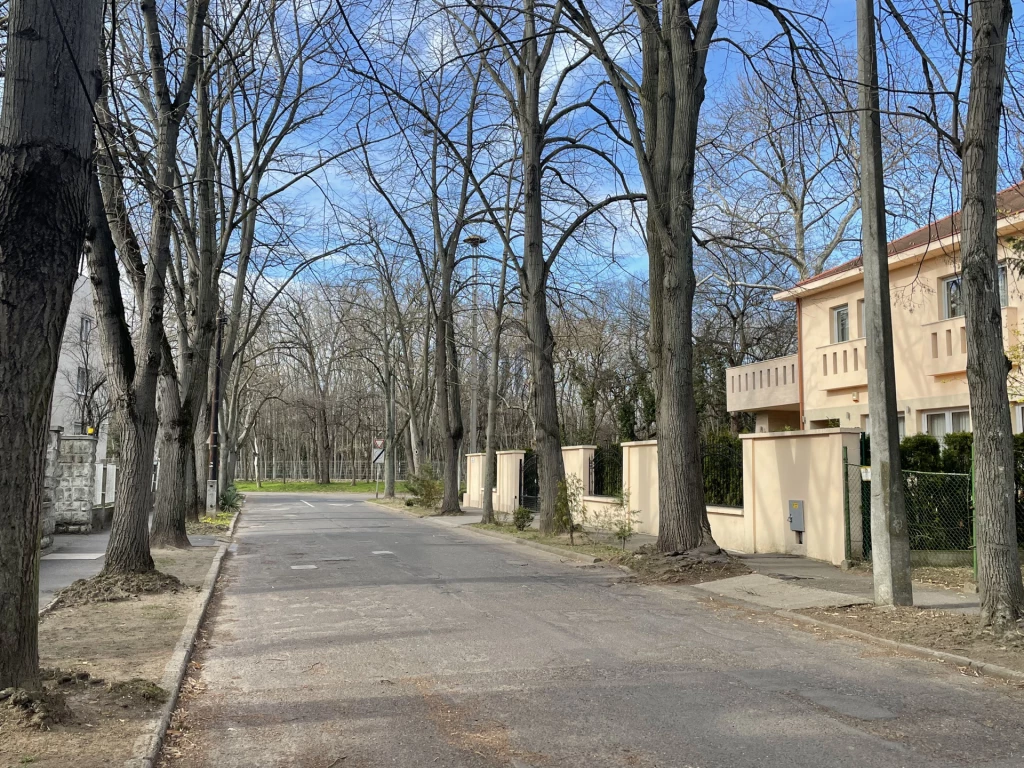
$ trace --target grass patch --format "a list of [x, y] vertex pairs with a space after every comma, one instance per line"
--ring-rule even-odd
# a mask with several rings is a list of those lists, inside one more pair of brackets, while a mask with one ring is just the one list
[[221, 511], [212, 517], [203, 517], [198, 520], [186, 520], [186, 532], [190, 535], [216, 535], [227, 532], [229, 529], [235, 513], [228, 511]]
[[[361, 481], [354, 484], [349, 481], [335, 481], [325, 485], [316, 483], [312, 481], [263, 481], [258, 489], [254, 481], [245, 481], [237, 480], [234, 485], [239, 492], [279, 492], [302, 493], [374, 493], [378, 486], [372, 481], [367, 482]], [[396, 493], [406, 493], [407, 489], [404, 481], [398, 481], [396, 485]], [[379, 490], [383, 494], [384, 484], [383, 479], [379, 485]]]

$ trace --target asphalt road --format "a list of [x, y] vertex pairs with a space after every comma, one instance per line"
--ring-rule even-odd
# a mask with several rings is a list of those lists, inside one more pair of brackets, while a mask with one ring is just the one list
[[379, 766], [722, 768], [1024, 766], [1024, 693], [1001, 684], [960, 674], [948, 666], [890, 655], [877, 647], [849, 640], [823, 640], [775, 617], [722, 607], [682, 589], [621, 584], [622, 571], [563, 562], [556, 557], [389, 511], [347, 496], [250, 495], [210, 620], [197, 693], [185, 700], [191, 726], [185, 756], [165, 766], [340, 768]]

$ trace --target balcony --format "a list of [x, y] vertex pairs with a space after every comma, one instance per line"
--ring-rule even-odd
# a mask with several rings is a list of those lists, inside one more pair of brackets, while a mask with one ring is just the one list
[[866, 339], [860, 338], [818, 347], [811, 364], [819, 369], [821, 375], [818, 379], [822, 388], [829, 391], [853, 388], [865, 388], [867, 383], [866, 368]]
[[[923, 324], [926, 341], [926, 351], [924, 369], [926, 374], [934, 377], [951, 376], [962, 374], [967, 370], [967, 337], [964, 316]], [[1003, 344], [1005, 351], [1021, 343], [1018, 328], [1017, 307], [1009, 306], [1002, 309]]]
[[799, 388], [797, 380], [797, 354], [761, 362], [726, 369], [727, 393], [727, 409], [731, 412], [753, 412], [767, 410], [791, 410], [799, 407]]

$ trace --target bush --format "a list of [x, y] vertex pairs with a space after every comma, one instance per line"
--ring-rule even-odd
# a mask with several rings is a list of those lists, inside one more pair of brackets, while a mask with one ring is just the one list
[[944, 438], [944, 445], [940, 454], [944, 472], [966, 474], [971, 472], [971, 466], [973, 439], [973, 434], [969, 432], [947, 433]]
[[937, 472], [942, 470], [942, 465], [940, 459], [940, 446], [938, 440], [934, 437], [923, 433], [905, 437], [900, 444], [900, 457], [903, 470], [931, 472]]
[[532, 524], [534, 513], [530, 510], [523, 507], [518, 507], [513, 514], [513, 524], [518, 531], [525, 531]]
[[406, 482], [406, 486], [418, 505], [428, 508], [436, 508], [442, 499], [443, 489], [443, 484], [430, 463], [424, 462], [418, 472], [410, 474]]
[[415, 500], [411, 498], [407, 498], [404, 503], [406, 507], [411, 507], [415, 506]]
[[240, 509], [245, 498], [243, 494], [239, 493], [234, 485], [228, 485], [222, 492], [219, 500], [219, 504], [221, 512], [233, 514], [237, 513]]

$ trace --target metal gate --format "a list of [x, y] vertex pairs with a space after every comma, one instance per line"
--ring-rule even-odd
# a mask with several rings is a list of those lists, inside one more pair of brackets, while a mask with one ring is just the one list
[[538, 513], [540, 509], [540, 496], [537, 458], [537, 454], [531, 451], [526, 454], [521, 462], [520, 469], [519, 495], [520, 506]]

